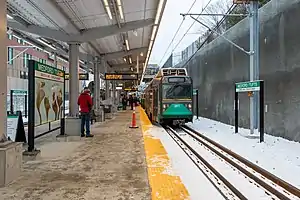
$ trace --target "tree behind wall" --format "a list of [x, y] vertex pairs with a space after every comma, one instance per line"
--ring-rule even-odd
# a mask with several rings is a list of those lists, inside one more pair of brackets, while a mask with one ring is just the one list
[[[228, 17], [226, 20], [226, 28], [227, 30], [235, 25], [243, 19], [246, 17], [244, 16], [240, 17]], [[240, 4], [236, 6], [232, 12], [232, 14], [247, 14], [248, 12], [247, 5]], [[270, 1], [272, 0], [259, 0], [259, 8], [263, 6]]]

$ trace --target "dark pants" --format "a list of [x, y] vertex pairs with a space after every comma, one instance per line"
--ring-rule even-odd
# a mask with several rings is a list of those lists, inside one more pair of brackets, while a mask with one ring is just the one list
[[91, 116], [90, 118], [90, 113], [81, 113], [81, 134], [83, 135], [85, 130], [84, 127], [86, 127], [86, 136], [90, 135], [90, 120]]
[[133, 109], [133, 103], [130, 103], [131, 109], [132, 111]]
[[127, 105], [125, 104], [127, 103], [123, 103], [123, 110], [126, 110]]

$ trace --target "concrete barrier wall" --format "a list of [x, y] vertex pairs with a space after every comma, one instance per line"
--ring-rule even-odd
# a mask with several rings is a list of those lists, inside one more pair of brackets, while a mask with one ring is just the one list
[[[265, 103], [268, 108], [265, 114], [265, 127], [268, 134], [279, 136], [292, 140], [300, 141], [300, 21], [300, 0], [273, 0], [263, 7], [260, 11], [260, 22], [261, 26], [260, 43], [260, 56], [261, 60], [260, 79], [265, 80]], [[228, 43], [223, 39], [219, 37], [204, 48], [187, 64], [187, 68], [194, 81], [194, 87], [199, 89], [199, 101], [200, 115], [209, 118], [221, 121], [225, 123], [234, 124], [234, 82], [249, 81], [249, 56]], [[245, 19], [224, 34], [226, 37], [232, 40], [249, 51], [249, 20]], [[245, 94], [240, 94], [240, 114], [239, 125], [243, 127], [249, 128], [249, 97]]]

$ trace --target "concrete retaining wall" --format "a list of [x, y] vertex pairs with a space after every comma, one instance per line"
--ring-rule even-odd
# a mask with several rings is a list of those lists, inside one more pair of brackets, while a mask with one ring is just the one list
[[[260, 22], [261, 26], [260, 43], [261, 68], [260, 73], [260, 79], [265, 80], [265, 103], [268, 107], [268, 111], [265, 115], [265, 125], [267, 133], [293, 140], [300, 141], [300, 25], [299, 21], [300, 17], [300, 0], [273, 0], [263, 7], [260, 11]], [[201, 116], [221, 121], [227, 123], [234, 124], [234, 82], [249, 81], [249, 56], [237, 49], [221, 38], [218, 38], [197, 53], [197, 55], [188, 63], [187, 68], [194, 81], [194, 87], [199, 89], [199, 106]], [[245, 19], [227, 32], [225, 36], [249, 51], [249, 20]], [[249, 128], [249, 99], [246, 94], [240, 95], [240, 126]]]

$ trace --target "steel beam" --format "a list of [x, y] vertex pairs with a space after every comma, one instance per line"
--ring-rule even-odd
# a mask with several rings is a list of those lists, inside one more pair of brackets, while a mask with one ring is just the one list
[[36, 34], [41, 36], [49, 38], [66, 42], [86, 42], [93, 41], [97, 39], [102, 38], [120, 33], [152, 25], [154, 24], [154, 19], [148, 19], [144, 20], [141, 20], [133, 21], [122, 24], [122, 27], [120, 28], [116, 25], [107, 26], [103, 26], [89, 29], [81, 32], [82, 33], [76, 34], [67, 34], [61, 31], [53, 29], [47, 27], [43, 27], [35, 25], [29, 25], [27, 26], [22, 24], [18, 22], [9, 20], [7, 23], [7, 26], [12, 28], [30, 33]]
[[26, 26], [18, 22], [9, 20], [7, 22], [7, 27], [11, 27], [11, 28], [39, 35], [43, 37], [45, 37], [57, 40], [63, 41], [67, 41], [69, 40], [69, 36], [61, 31], [53, 29], [47, 27], [43, 27], [35, 25], [30, 25]]
[[69, 40], [83, 42], [93, 41], [94, 40], [121, 33], [140, 28], [147, 26], [153, 25], [154, 23], [154, 19], [147, 19], [145, 20], [141, 20], [133, 21], [122, 24], [121, 28], [118, 27], [118, 25], [104, 26], [89, 29], [84, 31], [79, 35], [74, 35], [69, 38]]
[[[136, 68], [137, 62], [138, 61], [134, 61], [130, 64], [128, 63], [117, 64], [110, 66], [114, 69], [115, 68], [121, 68], [135, 66]], [[139, 60], [139, 63], [142, 63], [146, 61], [144, 58], [143, 60]], [[141, 69], [141, 66], [140, 67]]]
[[137, 53], [144, 52], [146, 51], [148, 47], [140, 47], [142, 48], [138, 48], [132, 49], [126, 52], [125, 51], [121, 51], [109, 53], [106, 53], [104, 56], [105, 60], [109, 61], [110, 60], [116, 59], [126, 56]]

